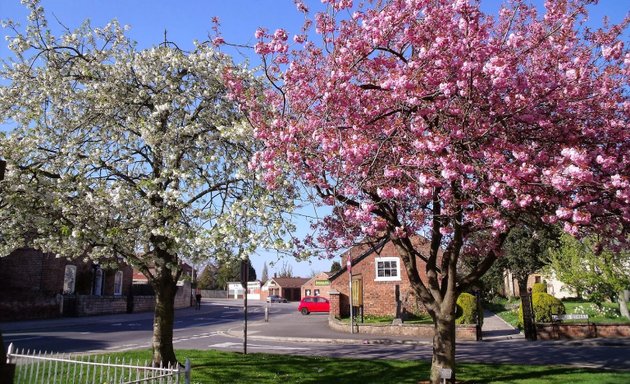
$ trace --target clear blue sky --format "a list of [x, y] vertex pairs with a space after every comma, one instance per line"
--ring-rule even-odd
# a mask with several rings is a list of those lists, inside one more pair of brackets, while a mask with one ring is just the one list
[[[291, 32], [298, 33], [303, 21], [303, 15], [296, 11], [293, 0], [79, 0], [43, 0], [42, 4], [48, 13], [50, 25], [54, 27], [55, 17], [71, 28], [77, 27], [84, 19], [90, 19], [94, 26], [100, 26], [115, 18], [122, 24], [132, 26], [128, 35], [139, 43], [139, 48], [149, 47], [163, 41], [165, 29], [169, 40], [176, 43], [183, 49], [191, 49], [193, 40], [205, 41], [212, 26], [211, 20], [214, 15], [220, 18], [222, 35], [228, 42], [242, 44], [253, 44], [255, 28], [265, 27], [273, 31], [277, 28], [284, 28]], [[598, 25], [603, 16], [608, 16], [612, 22], [619, 22], [630, 10], [630, 0], [600, 0], [598, 5], [590, 7], [592, 24]], [[314, 259], [309, 262], [297, 262], [288, 258], [284, 260], [292, 266], [294, 275], [305, 277], [310, 276], [313, 272], [328, 271], [333, 260]], [[12, 19], [25, 24], [27, 12], [18, 0], [0, 0], [0, 19]], [[276, 255], [262, 254], [253, 257], [252, 262], [260, 278], [263, 262], [276, 261]], [[255, 65], [258, 61], [251, 51], [243, 50], [239, 52], [231, 52], [239, 63], [248, 57]], [[496, 14], [500, 0], [482, 0], [482, 6], [486, 12]], [[304, 0], [312, 10], [322, 5], [320, 0]], [[2, 41], [0, 45], [0, 57], [6, 57], [10, 54], [6, 47], [6, 42]], [[269, 267], [270, 275], [279, 270], [283, 261], [278, 261], [276, 267]], [[537, 4], [542, 4], [544, 0], [532, 0]], [[7, 35], [8, 31], [2, 30], [2, 36]]]

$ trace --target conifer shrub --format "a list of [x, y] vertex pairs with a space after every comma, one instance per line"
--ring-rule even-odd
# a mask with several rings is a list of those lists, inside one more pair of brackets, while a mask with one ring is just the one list
[[475, 296], [469, 293], [462, 293], [457, 300], [456, 324], [476, 324], [479, 318], [483, 324], [483, 311], [481, 307], [477, 305], [477, 301]]

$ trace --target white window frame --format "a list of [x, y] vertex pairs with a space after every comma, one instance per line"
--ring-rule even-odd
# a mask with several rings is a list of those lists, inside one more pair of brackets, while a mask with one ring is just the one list
[[74, 294], [76, 285], [77, 267], [69, 264], [65, 266], [64, 275], [64, 281], [63, 294]]
[[[401, 281], [400, 270], [400, 258], [396, 257], [376, 257], [375, 260], [375, 281]], [[384, 262], [396, 262], [396, 276], [379, 276], [378, 273], [379, 267], [379, 263]]]
[[123, 272], [119, 270], [120, 271], [116, 271], [114, 281], [114, 296], [120, 296], [122, 295], [123, 287]]

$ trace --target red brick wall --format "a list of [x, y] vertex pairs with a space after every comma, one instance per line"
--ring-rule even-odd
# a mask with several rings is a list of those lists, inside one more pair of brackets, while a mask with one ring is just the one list
[[[360, 334], [368, 334], [385, 335], [418, 338], [416, 337], [429, 338], [434, 337], [434, 325], [402, 324], [398, 325], [384, 324], [356, 324], [354, 328], [354, 332]], [[456, 339], [459, 341], [472, 341], [476, 340], [476, 329], [475, 325], [456, 325]], [[329, 327], [335, 331], [346, 332], [350, 332], [348, 323], [343, 323], [332, 317], [329, 320]]]
[[[365, 315], [386, 315], [393, 316], [397, 315], [396, 286], [399, 286], [400, 312], [414, 313], [425, 312], [424, 308], [416, 299], [409, 282], [405, 268], [392, 242], [385, 245], [379, 254], [373, 253], [356, 264], [352, 266], [352, 274], [354, 279], [361, 278], [363, 287], [363, 309]], [[400, 280], [394, 281], [376, 281], [376, 267], [375, 263], [376, 257], [398, 257]], [[331, 288], [340, 292], [341, 315], [345, 316], [350, 311], [343, 308], [349, 306], [348, 301], [349, 284], [347, 271], [335, 278], [332, 282]], [[426, 281], [426, 275], [422, 267], [423, 261], [419, 257], [417, 261], [419, 268], [421, 280]]]
[[[60, 308], [59, 301], [56, 296], [63, 291], [64, 277], [66, 265], [75, 265], [77, 269], [75, 292], [76, 296], [92, 294], [93, 271], [93, 263], [80, 260], [68, 260], [64, 258], [58, 258], [51, 254], [45, 254], [34, 249], [24, 248], [15, 251], [5, 257], [0, 257], [0, 306], [3, 320], [18, 320], [22, 319], [55, 317], [60, 315]], [[103, 296], [113, 296], [114, 290], [115, 270], [103, 270]], [[127, 266], [120, 266], [123, 273], [123, 287], [122, 294], [123, 298], [128, 294], [132, 281], [132, 269]], [[104, 308], [102, 313], [111, 313], [110, 309]], [[91, 309], [85, 312], [94, 313]]]
[[537, 335], [539, 339], [544, 340], [567, 339], [581, 339], [598, 337], [607, 338], [630, 338], [630, 324], [596, 324], [591, 323], [587, 324], [537, 324]]
[[319, 290], [319, 296], [326, 297], [324, 298], [329, 298], [329, 293], [331, 289], [330, 284], [326, 285], [316, 285], [316, 282], [320, 281], [327, 281], [329, 282], [328, 278], [328, 274], [323, 272], [318, 274], [312, 278], [301, 287], [301, 297], [310, 296], [306, 294], [306, 290], [310, 290], [310, 295], [314, 296], [315, 290]]

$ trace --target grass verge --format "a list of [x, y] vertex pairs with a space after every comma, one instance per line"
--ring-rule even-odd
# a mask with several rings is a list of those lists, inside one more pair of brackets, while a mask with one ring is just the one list
[[[367, 360], [263, 354], [247, 354], [215, 351], [181, 350], [176, 353], [181, 362], [189, 358], [192, 364], [192, 384], [200, 384], [281, 383], [285, 384], [300, 383], [324, 383], [365, 384], [406, 383], [415, 384], [422, 380], [429, 380], [430, 362], [418, 361], [384, 360]], [[561, 366], [534, 366], [503, 364], [458, 364], [458, 383], [507, 383], [524, 384], [545, 383], [600, 384], [630, 382], [630, 372], [603, 371]], [[112, 355], [113, 356], [144, 360], [150, 358], [150, 351], [131, 351]]]

